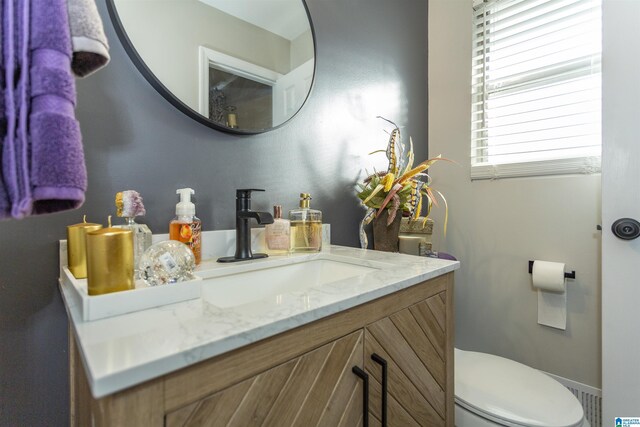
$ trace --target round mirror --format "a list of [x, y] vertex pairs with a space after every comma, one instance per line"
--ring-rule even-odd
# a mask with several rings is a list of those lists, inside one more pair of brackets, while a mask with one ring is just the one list
[[120, 39], [137, 67], [155, 88], [176, 107], [199, 122], [216, 129], [236, 133], [249, 134], [265, 132], [281, 125], [293, 117], [303, 105], [311, 89], [315, 67], [315, 51], [312, 25], [305, 2], [299, 0], [107, 0], [108, 10]]

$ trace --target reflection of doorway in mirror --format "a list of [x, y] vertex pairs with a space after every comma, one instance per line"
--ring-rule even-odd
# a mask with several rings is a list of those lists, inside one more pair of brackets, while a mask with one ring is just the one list
[[209, 118], [219, 124], [230, 128], [263, 129], [271, 127], [273, 122], [272, 105], [272, 87], [268, 85], [221, 70], [214, 67], [209, 67]]
[[273, 87], [282, 75], [274, 71], [208, 48], [200, 46], [199, 51], [199, 113], [225, 127], [252, 130], [267, 129], [281, 123], [275, 123], [273, 119]]

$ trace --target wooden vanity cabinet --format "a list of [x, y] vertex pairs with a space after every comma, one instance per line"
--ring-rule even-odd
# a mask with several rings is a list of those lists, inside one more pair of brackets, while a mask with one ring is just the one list
[[230, 387], [166, 415], [166, 427], [199, 426], [241, 426], [306, 426], [315, 425], [338, 426], [355, 426], [362, 417], [362, 384], [352, 372], [352, 366], [362, 366], [363, 348], [363, 331], [357, 331]]
[[365, 371], [369, 374], [370, 400], [370, 416], [375, 420], [373, 426], [383, 419], [382, 401], [383, 367], [370, 356], [377, 355], [386, 365], [387, 386], [386, 409], [387, 426], [437, 426], [452, 425], [449, 420], [453, 418], [449, 404], [452, 397], [448, 395], [453, 389], [447, 370], [449, 362], [453, 362], [447, 350], [447, 317], [446, 306], [447, 292], [442, 292], [427, 299], [375, 322], [365, 327]]
[[305, 426], [362, 426], [364, 382], [351, 371], [355, 365], [368, 374], [368, 420], [370, 426], [381, 426], [383, 417], [383, 368], [370, 357], [374, 354], [386, 362], [387, 383], [386, 410], [387, 426], [453, 426], [454, 406], [453, 381], [453, 272], [236, 350], [97, 400], [91, 397], [77, 352], [71, 339], [71, 424], [77, 426]]

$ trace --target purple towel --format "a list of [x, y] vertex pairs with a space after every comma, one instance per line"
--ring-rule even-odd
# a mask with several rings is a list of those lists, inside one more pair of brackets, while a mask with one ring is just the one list
[[2, 101], [4, 129], [2, 136], [2, 150], [0, 154], [2, 158], [2, 178], [3, 186], [0, 198], [0, 218], [7, 218], [11, 216], [11, 207], [12, 195], [17, 192], [15, 174], [15, 150], [14, 141], [15, 115], [14, 86], [7, 82], [12, 82], [16, 58], [14, 54], [15, 46], [14, 33], [16, 29], [14, 24], [15, 18], [13, 0], [3, 0], [2, 9], [2, 70], [1, 70], [3, 85]]
[[80, 129], [74, 113], [76, 95], [75, 90], [75, 82], [71, 73], [71, 62], [72, 52], [66, 0], [31, 0], [31, 98], [30, 122], [31, 152], [31, 168], [30, 175], [34, 214], [47, 213], [76, 208], [82, 205], [87, 184], [87, 178]]
[[[0, 160], [4, 159], [3, 153], [5, 145], [4, 139], [7, 129], [7, 121], [5, 105], [5, 79], [4, 66], [5, 62], [4, 55], [5, 50], [3, 41], [7, 38], [5, 31], [8, 28], [4, 21], [5, 11], [5, 4], [4, 0], [0, 0], [0, 82]], [[10, 217], [11, 205], [2, 170], [4, 169], [2, 162], [0, 162], [0, 219]]]
[[0, 9], [2, 13], [0, 34], [2, 38], [0, 93], [3, 101], [0, 113], [2, 185], [0, 185], [0, 218], [21, 218], [28, 215], [60, 211], [79, 207], [83, 203], [87, 182], [80, 130], [74, 114], [75, 102], [75, 84], [71, 72], [71, 43], [66, 0], [0, 0]]
[[[3, 134], [2, 161], [2, 170], [4, 190], [7, 197], [2, 200], [3, 209], [0, 213], [1, 218], [9, 216], [21, 218], [31, 212], [31, 201], [28, 172], [28, 132], [27, 127], [29, 75], [23, 70], [28, 70], [29, 64], [29, 13], [30, 5], [28, 1], [16, 0], [5, 0], [2, 7], [3, 39], [3, 71], [5, 83], [3, 96], [6, 122], [6, 130]], [[10, 210], [6, 204], [7, 200], [10, 205]]]

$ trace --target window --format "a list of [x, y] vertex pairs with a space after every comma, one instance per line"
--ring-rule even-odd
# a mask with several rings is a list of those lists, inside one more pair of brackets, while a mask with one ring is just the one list
[[486, 0], [474, 5], [474, 29], [472, 75], [472, 99], [471, 178], [476, 179], [574, 173], [592, 173], [600, 171], [601, 129], [601, 0]]

